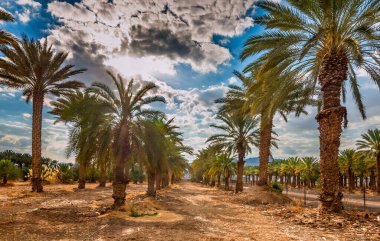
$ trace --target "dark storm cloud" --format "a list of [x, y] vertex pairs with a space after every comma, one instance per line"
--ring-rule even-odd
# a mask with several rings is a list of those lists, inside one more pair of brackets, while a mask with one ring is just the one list
[[197, 43], [191, 39], [191, 33], [187, 31], [188, 32], [179, 32], [175, 33], [169, 29], [161, 28], [147, 28], [140, 25], [132, 27], [129, 33], [132, 40], [129, 45], [129, 53], [133, 55], [140, 56], [150, 55], [161, 56], [166, 56], [172, 59], [181, 58], [199, 60], [205, 58], [200, 50], [199, 52], [199, 47]]

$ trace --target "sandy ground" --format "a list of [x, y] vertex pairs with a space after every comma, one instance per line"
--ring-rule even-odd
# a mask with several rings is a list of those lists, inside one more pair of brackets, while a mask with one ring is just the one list
[[[109, 211], [104, 214], [104, 210], [112, 204], [112, 187], [102, 188], [96, 188], [96, 184], [88, 184], [85, 191], [75, 191], [75, 185], [49, 185], [44, 187], [45, 192], [41, 194], [29, 193], [30, 187], [24, 183], [17, 183], [11, 187], [0, 187], [0, 240], [169, 240], [277, 240], [380, 240], [380, 221], [379, 229], [371, 227], [363, 231], [360, 224], [354, 234], [351, 230], [314, 228], [303, 225], [297, 225], [278, 214], [285, 213], [289, 207], [270, 207], [257, 204], [251, 205], [234, 202], [236, 196], [226, 192], [190, 183], [182, 183], [160, 191], [156, 200], [145, 198], [144, 194], [146, 189], [146, 185], [128, 185], [127, 190], [127, 207], [138, 203], [144, 200], [156, 209], [158, 215], [132, 218], [126, 207], [125, 211]], [[275, 209], [277, 214], [270, 213]]]

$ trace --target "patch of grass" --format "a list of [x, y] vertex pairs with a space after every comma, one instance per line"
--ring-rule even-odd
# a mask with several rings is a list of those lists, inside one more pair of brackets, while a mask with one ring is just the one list
[[151, 216], [155, 216], [159, 214], [157, 212], [151, 213], [139, 213], [133, 206], [130, 211], [130, 216], [132, 217], [136, 217]]
[[282, 185], [276, 182], [273, 182], [271, 186], [273, 189], [279, 193], [282, 193], [283, 192], [283, 188]]

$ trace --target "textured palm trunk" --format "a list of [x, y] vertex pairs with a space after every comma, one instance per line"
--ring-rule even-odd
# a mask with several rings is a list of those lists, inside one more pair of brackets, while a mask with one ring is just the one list
[[4, 174], [3, 179], [3, 184], [7, 184], [8, 178], [7, 180], [7, 175]]
[[32, 180], [31, 178], [32, 184], [32, 192], [42, 192], [43, 190], [41, 175], [42, 170], [41, 155], [41, 139], [42, 119], [43, 101], [44, 97], [43, 94], [34, 93], [33, 98], [33, 109], [32, 132]]
[[162, 178], [162, 188], [164, 188], [168, 186], [169, 174], [168, 170], [166, 170]]
[[297, 188], [301, 188], [301, 175], [299, 172], [297, 175]]
[[105, 187], [106, 185], [106, 162], [104, 161], [103, 160], [100, 164], [100, 174], [99, 187]]
[[153, 171], [147, 173], [147, 182], [148, 186], [147, 191], [147, 195], [155, 197], [154, 196], [156, 195], [155, 184], [155, 172]]
[[243, 190], [243, 180], [244, 166], [245, 162], [244, 159], [245, 151], [243, 147], [241, 146], [238, 147], [239, 152], [238, 155], [237, 172], [237, 178], [235, 190], [236, 193], [244, 191]]
[[156, 190], [160, 190], [161, 188], [161, 184], [162, 180], [160, 171], [156, 170], [156, 177], [155, 175], [156, 179], [155, 181], [156, 189]]
[[319, 76], [319, 80], [323, 94], [323, 108], [321, 112], [319, 112], [316, 118], [319, 123], [320, 137], [320, 168], [321, 192], [319, 199], [321, 202], [321, 211], [334, 212], [340, 212], [343, 208], [342, 200], [343, 196], [339, 183], [339, 169], [338, 158], [343, 117], [346, 113], [346, 108], [340, 105], [340, 98], [343, 81], [347, 80], [348, 60], [345, 54], [332, 51], [330, 55], [326, 55], [323, 60]]
[[224, 180], [225, 182], [225, 190], [227, 190], [228, 192], [229, 188], [229, 178], [231, 177], [227, 176], [226, 176]]
[[220, 188], [221, 186], [221, 175], [217, 175], [217, 187]]
[[377, 193], [379, 193], [380, 195], [380, 152], [377, 156]]
[[292, 177], [292, 187], [295, 188], [297, 184], [297, 179], [295, 174], [293, 174]]
[[260, 129], [260, 139], [259, 152], [260, 166], [259, 179], [257, 183], [257, 184], [261, 186], [266, 185], [268, 184], [267, 179], [268, 181], [268, 166], [270, 151], [271, 138], [272, 126], [272, 118], [269, 118], [267, 122], [264, 122], [263, 117], [261, 118]]
[[121, 206], [125, 204], [126, 191], [125, 168], [125, 164], [128, 154], [130, 150], [128, 134], [128, 128], [126, 123], [122, 123], [120, 130], [119, 137], [116, 144], [117, 146], [117, 153], [115, 161], [114, 170], [113, 191], [113, 196], [114, 202], [113, 207], [116, 208]]
[[173, 185], [175, 181], [175, 177], [174, 173], [172, 173], [171, 178], [171, 185]]
[[376, 190], [376, 184], [375, 171], [373, 170], [371, 170], [370, 179], [370, 187], [372, 190]]
[[85, 161], [81, 161], [83, 162], [78, 162], [79, 164], [79, 176], [78, 185], [78, 189], [85, 189], [86, 177], [87, 168], [86, 163]]

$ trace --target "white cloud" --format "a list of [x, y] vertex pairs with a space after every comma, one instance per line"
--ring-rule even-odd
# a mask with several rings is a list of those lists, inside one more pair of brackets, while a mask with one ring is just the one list
[[31, 118], [32, 116], [32, 115], [28, 113], [24, 113], [21, 115], [25, 118]]
[[23, 12], [16, 11], [16, 16], [19, 21], [25, 24], [26, 23], [30, 21], [31, 19], [31, 11], [28, 9], [24, 9]]
[[235, 84], [236, 84], [240, 81], [236, 78], [238, 77], [233, 76], [228, 79], [228, 83], [232, 85]]
[[17, 4], [23, 6], [30, 6], [38, 10], [39, 8], [40, 10], [41, 5], [40, 3], [33, 0], [17, 0], [16, 3]]
[[176, 73], [173, 63], [167, 59], [163, 58], [151, 57], [147, 57], [135, 58], [127, 56], [119, 56], [121, 57], [116, 57], [105, 61], [104, 64], [108, 66], [111, 66], [117, 70], [122, 74], [126, 76], [130, 76], [137, 75], [143, 73], [150, 74], [159, 73], [171, 75], [175, 75]]

